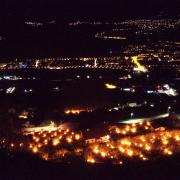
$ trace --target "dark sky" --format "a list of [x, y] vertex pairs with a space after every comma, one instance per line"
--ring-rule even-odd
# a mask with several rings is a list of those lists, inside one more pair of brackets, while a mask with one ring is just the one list
[[63, 0], [4, 0], [0, 6], [0, 15], [3, 16], [7, 16], [7, 15], [19, 17], [62, 17], [66, 18], [91, 17], [101, 18], [108, 17], [106, 18], [117, 17], [129, 17], [144, 16], [148, 16], [156, 14], [164, 10], [166, 13], [173, 14], [177, 13], [180, 9], [180, 4], [179, 0], [120, 0]]

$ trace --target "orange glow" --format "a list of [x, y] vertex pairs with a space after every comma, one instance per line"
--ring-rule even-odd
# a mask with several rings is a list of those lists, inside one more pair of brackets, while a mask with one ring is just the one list
[[36, 147], [33, 147], [32, 151], [34, 152], [32, 153], [37, 153], [38, 151], [38, 147], [34, 146]]
[[70, 110], [66, 110], [65, 113], [66, 114], [79, 114], [80, 112], [80, 110], [74, 109]]
[[67, 137], [66, 140], [68, 143], [72, 143], [72, 138], [71, 137]]
[[90, 157], [88, 157], [87, 160], [88, 163], [95, 163], [96, 162], [94, 158]]
[[100, 153], [102, 157], [106, 157], [107, 153], [106, 155], [106, 152], [103, 151]]
[[55, 146], [59, 145], [60, 142], [58, 138], [54, 138], [56, 139], [53, 139], [52, 144], [53, 142], [53, 146]]
[[116, 125], [107, 127], [107, 131], [102, 136], [94, 137], [90, 139], [85, 138], [86, 131], [83, 132], [79, 131], [73, 131], [69, 128], [59, 130], [35, 132], [32, 134], [27, 136], [25, 135], [21, 136], [23, 140], [16, 142], [9, 142], [4, 140], [4, 139], [0, 141], [2, 143], [12, 150], [20, 149], [26, 151], [31, 152], [42, 158], [46, 160], [55, 160], [72, 155], [85, 161], [89, 163], [102, 163], [108, 160], [115, 164], [119, 164], [119, 162], [125, 163], [126, 160], [129, 161], [135, 158], [138, 160], [144, 161], [151, 160], [153, 154], [153, 159], [159, 158], [161, 156], [170, 156], [176, 153], [180, 153], [180, 129], [169, 129], [161, 127], [157, 128], [150, 123], [142, 123], [127, 125]]
[[82, 137], [81, 136], [80, 134], [75, 134], [75, 139], [78, 140]]

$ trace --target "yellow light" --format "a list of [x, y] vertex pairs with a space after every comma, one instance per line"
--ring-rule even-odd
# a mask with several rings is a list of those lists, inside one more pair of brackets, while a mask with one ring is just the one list
[[131, 142], [129, 140], [125, 139], [121, 141], [121, 144], [129, 146], [131, 146]]
[[120, 132], [121, 131], [117, 128], [116, 127], [115, 131], [118, 135]]
[[106, 157], [106, 152], [103, 151], [100, 153], [102, 157]]
[[96, 148], [92, 151], [96, 154], [100, 153], [99, 152], [99, 149]]
[[117, 87], [117, 86], [112, 84], [106, 83], [105, 85], [107, 89], [116, 89]]
[[140, 137], [141, 141], [145, 142], [146, 141], [144, 137], [145, 136], [142, 136]]
[[176, 135], [175, 138], [176, 141], [180, 141], [180, 136]]
[[35, 142], [39, 142], [40, 139], [37, 137], [35, 140]]
[[145, 123], [148, 125], [146, 126], [151, 126], [151, 123], [149, 122]]
[[65, 110], [65, 114], [81, 114], [79, 113], [83, 110], [75, 109], [67, 109], [69, 110]]
[[75, 139], [78, 140], [81, 138], [80, 134], [75, 134]]
[[57, 136], [57, 132], [54, 132], [54, 136]]
[[144, 66], [140, 64], [138, 60], [138, 56], [134, 56], [132, 57], [132, 61], [136, 66], [137, 68], [134, 69], [142, 72], [146, 72], [147, 70]]
[[72, 143], [72, 138], [71, 137], [67, 137], [66, 140], [68, 143]]
[[32, 151], [34, 152], [32, 153], [37, 153], [38, 151], [38, 147], [34, 146], [36, 147], [33, 147]]
[[38, 146], [38, 148], [41, 148], [42, 146], [43, 145], [39, 143]]
[[130, 127], [128, 126], [126, 126], [125, 130], [128, 131], [130, 130]]
[[48, 139], [45, 139], [44, 142], [45, 145], [49, 144], [48, 143]]
[[164, 153], [168, 155], [172, 155], [173, 154], [172, 151], [171, 151], [167, 148], [165, 148], [164, 151]]
[[88, 157], [87, 162], [90, 163], [95, 163], [95, 159], [91, 157]]
[[124, 153], [125, 151], [125, 149], [124, 148], [120, 146], [119, 149], [120, 152]]
[[162, 141], [163, 144], [166, 145], [170, 142], [169, 141], [165, 139], [165, 140]]
[[36, 68], [38, 68], [39, 62], [39, 60], [36, 60], [35, 65]]
[[143, 147], [143, 143], [142, 145], [140, 142], [139, 147]]
[[21, 119], [27, 119], [28, 117], [28, 112], [22, 112], [18, 117]]
[[148, 152], [149, 151], [151, 150], [151, 146], [147, 145], [146, 144], [145, 148]]
[[127, 150], [127, 155], [131, 157], [132, 157], [134, 153], [133, 150]]
[[55, 140], [54, 138], [52, 142], [53, 146], [55, 146], [59, 145], [60, 142], [58, 138], [55, 138]]
[[131, 131], [132, 133], [136, 133], [137, 129], [136, 128], [132, 128]]

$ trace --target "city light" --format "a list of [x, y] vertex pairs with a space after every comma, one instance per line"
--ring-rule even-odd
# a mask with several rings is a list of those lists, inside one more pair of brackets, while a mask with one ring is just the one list
[[117, 86], [112, 84], [106, 83], [105, 85], [107, 89], [117, 89]]
[[142, 66], [138, 60], [138, 56], [133, 56], [132, 58], [132, 62], [137, 66], [133, 69], [136, 71], [143, 72], [147, 72], [147, 70], [143, 65]]

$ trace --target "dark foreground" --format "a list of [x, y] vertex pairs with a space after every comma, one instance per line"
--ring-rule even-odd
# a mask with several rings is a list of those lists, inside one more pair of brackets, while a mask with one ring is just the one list
[[49, 179], [48, 180], [62, 179], [60, 180], [69, 179], [86, 179], [90, 180], [99, 179], [143, 179], [159, 179], [166, 180], [164, 179], [173, 180], [180, 180], [180, 156], [168, 157], [165, 159], [160, 159], [155, 161], [139, 163], [132, 163], [128, 165], [119, 166], [106, 164], [104, 165], [101, 164], [97, 165], [90, 165], [77, 163], [73, 164], [65, 164], [50, 162], [43, 161], [33, 156], [25, 154], [21, 154], [11, 155], [7, 156], [5, 153], [1, 152], [0, 155], [0, 180], [34, 180], [38, 179], [43, 180]]

